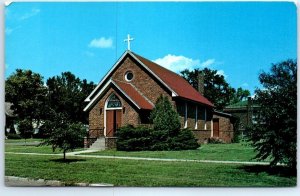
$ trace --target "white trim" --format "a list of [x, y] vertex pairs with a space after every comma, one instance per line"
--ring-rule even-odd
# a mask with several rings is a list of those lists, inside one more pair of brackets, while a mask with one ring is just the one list
[[207, 124], [206, 126], [207, 118], [207, 113], [206, 108], [205, 106], [204, 117], [205, 122], [204, 125], [204, 130], [207, 130]]
[[184, 124], [184, 128], [187, 128], [187, 102], [185, 102], [185, 117], [184, 122], [185, 120]]
[[112, 81], [111, 78], [100, 91], [89, 103], [84, 109], [83, 111], [87, 111], [91, 106], [97, 99], [106, 89]]
[[111, 84], [115, 85], [115, 87], [117, 87], [123, 95], [124, 95], [139, 109], [141, 109], [141, 107], [126, 94], [114, 81], [110, 79], [101, 90], [89, 103], [84, 109], [83, 111], [87, 111], [92, 106], [97, 99], [98, 101], [98, 97], [106, 90], [110, 83]]
[[152, 70], [147, 67], [149, 66], [147, 66], [140, 61], [136, 56], [129, 51], [128, 53], [137, 61], [148, 71], [153, 75], [164, 85], [165, 85], [165, 87], [169, 89], [172, 93], [172, 97], [178, 96], [178, 94], [173, 90], [164, 82], [161, 80], [161, 78], [156, 75]]
[[196, 104], [196, 108], [195, 119], [195, 129], [197, 129], [198, 128], [197, 123], [198, 125], [198, 107]]
[[114, 81], [111, 82], [126, 96], [138, 109], [141, 109], [137, 103], [131, 99], [132, 98], [128, 96]]
[[[123, 54], [113, 66], [109, 71], [101, 80], [96, 87], [84, 101], [87, 102], [91, 101], [90, 99], [100, 87], [103, 83], [108, 77], [115, 69], [127, 54], [131, 55], [134, 59], [155, 77], [167, 88], [172, 92], [172, 97], [175, 97], [179, 95], [173, 90], [164, 82], [153, 72], [144, 64], [130, 51], [128, 50], [126, 50]], [[96, 97], [97, 97], [99, 93], [95, 96]]]
[[211, 137], [213, 137], [213, 119], [211, 119]]
[[[132, 81], [134, 79], [134, 75], [132, 71], [130, 69], [128, 72], [127, 70], [124, 76], [124, 79], [128, 82]], [[127, 79], [127, 77], [130, 72], [132, 74], [132, 78], [130, 79], [131, 80]]]
[[118, 107], [114, 108], [106, 108], [106, 110], [120, 110], [124, 108], [121, 107]]
[[123, 53], [123, 54], [113, 66], [109, 71], [101, 80], [96, 87], [85, 100], [85, 102], [91, 101], [90, 100], [91, 96], [94, 95], [94, 94], [99, 88], [102, 84], [107, 78], [114, 70], [123, 59], [126, 55], [127, 54], [130, 52], [128, 50]]
[[123, 103], [122, 103], [120, 98], [113, 92], [107, 97], [107, 98], [105, 102], [104, 109], [104, 135], [106, 138], [106, 111], [109, 110], [122, 110], [122, 107], [114, 108], [107, 108], [107, 104], [109, 99], [112, 95], [113, 94], [118, 97], [123, 107]]

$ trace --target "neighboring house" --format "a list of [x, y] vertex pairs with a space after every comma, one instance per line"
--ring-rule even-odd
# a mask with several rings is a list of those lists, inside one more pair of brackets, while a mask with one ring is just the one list
[[239, 119], [239, 128], [238, 126], [239, 131], [242, 135], [246, 134], [245, 131], [246, 128], [256, 123], [255, 119], [257, 111], [258, 111], [259, 107], [259, 105], [257, 104], [255, 104], [254, 100], [250, 97], [248, 97], [248, 99], [225, 107], [224, 112], [231, 114], [234, 118], [235, 117]]
[[[107, 74], [105, 75], [97, 86], [85, 100], [88, 104], [83, 110], [89, 113], [89, 137], [91, 140], [85, 140], [86, 145], [88, 146], [97, 139], [105, 142], [105, 147], [108, 148], [115, 146], [116, 132], [119, 127], [129, 124], [136, 126], [141, 125], [149, 125], [149, 118], [151, 110], [153, 109], [158, 98], [161, 95], [168, 97], [180, 117], [181, 124], [181, 128], [189, 128], [193, 131], [199, 142], [204, 142], [214, 136], [228, 142], [232, 140], [228, 137], [232, 137], [222, 133], [225, 131], [233, 132], [233, 127], [227, 123], [231, 122], [221, 119], [230, 118], [230, 115], [225, 116], [214, 112], [212, 103], [191, 86], [187, 81], [180, 76], [147, 59], [127, 50], [113, 66]], [[222, 138], [224, 134], [227, 138]], [[224, 123], [228, 124], [225, 127]]]

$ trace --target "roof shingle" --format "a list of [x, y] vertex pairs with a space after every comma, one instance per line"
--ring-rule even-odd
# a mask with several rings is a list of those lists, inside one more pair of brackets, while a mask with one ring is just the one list
[[204, 104], [212, 107], [213, 105], [209, 100], [202, 95], [195, 89], [183, 78], [177, 74], [155, 63], [136, 54], [131, 52], [134, 56], [135, 56], [145, 65], [153, 72], [165, 83], [174, 91], [178, 94], [178, 96], [189, 100]]
[[153, 109], [153, 105], [142, 96], [130, 83], [120, 82], [122, 81], [113, 80], [116, 85], [125, 93], [142, 109], [146, 109], [151, 110]]

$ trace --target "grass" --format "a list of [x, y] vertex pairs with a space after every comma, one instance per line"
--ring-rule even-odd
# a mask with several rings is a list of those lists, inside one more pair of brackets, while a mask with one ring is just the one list
[[246, 144], [237, 143], [229, 144], [206, 144], [202, 145], [200, 149], [195, 150], [175, 151], [146, 151], [128, 152], [124, 151], [108, 150], [91, 153], [86, 153], [93, 155], [108, 155], [121, 156], [136, 157], [159, 158], [187, 159], [200, 160], [220, 160], [225, 161], [223, 160], [230, 161], [254, 161], [255, 153], [252, 147], [251, 147]]
[[[58, 154], [62, 153], [59, 149], [55, 149], [57, 150], [53, 152], [52, 147], [50, 146], [38, 146], [38, 145], [41, 141], [41, 139], [27, 139], [26, 143], [25, 145], [24, 139], [19, 140], [15, 140], [7, 139], [9, 140], [5, 140], [5, 152], [11, 152], [30, 153], [41, 153], [54, 154]], [[80, 148], [78, 149], [74, 150], [76, 151], [79, 151], [84, 149]]]
[[[96, 158], [80, 158], [75, 156], [69, 157], [67, 162], [63, 162], [61, 158], [55, 154], [48, 156], [5, 154], [5, 176], [12, 176], [28, 177], [36, 179], [60, 180], [70, 185], [80, 182], [89, 183], [105, 183], [112, 184], [116, 186], [167, 186], [194, 187], [203, 186], [207, 187], [216, 186], [221, 187], [225, 186], [238, 187], [276, 187], [278, 186], [283, 187], [296, 186], [296, 176], [290, 174], [286, 168], [282, 167], [278, 167], [274, 169], [264, 166], [249, 166], [234, 164], [204, 163], [186, 162], [172, 162], [131, 160]], [[237, 144], [210, 144], [208, 145], [203, 145], [201, 149], [192, 151], [154, 152], [134, 152], [104, 151], [96, 153], [103, 155], [130, 156], [145, 157], [168, 158], [193, 159], [225, 160], [248, 161], [254, 156], [253, 149], [247, 145]], [[51, 147], [47, 146], [36, 147], [34, 146], [19, 146], [13, 145], [9, 142], [6, 142], [6, 152], [29, 152], [52, 153]]]
[[271, 174], [262, 166], [254, 168], [237, 165], [230, 165], [206, 163], [173, 162], [151, 161], [124, 160], [116, 159], [97, 159], [93, 158], [79, 159], [75, 159], [66, 163], [60, 161], [57, 157], [41, 156], [33, 156], [6, 154], [5, 161], [5, 175], [47, 179], [53, 179], [62, 181], [68, 184], [72, 184], [76, 182], [101, 183], [108, 183], [117, 186], [178, 186], [182, 187], [197, 186], [232, 186], [236, 187], [261, 186], [265, 187], [282, 186], [296, 186], [296, 177], [288, 177], [277, 174]]

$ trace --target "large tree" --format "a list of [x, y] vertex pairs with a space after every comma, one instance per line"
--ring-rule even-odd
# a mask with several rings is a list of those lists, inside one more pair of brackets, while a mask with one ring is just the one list
[[258, 153], [257, 154], [256, 158], [263, 160], [271, 157], [271, 165], [275, 165], [278, 163], [284, 163], [295, 169], [296, 167], [297, 122], [297, 65], [296, 60], [287, 60], [277, 64], [273, 64], [269, 73], [263, 72], [259, 75], [259, 79], [264, 89], [258, 89], [255, 91], [257, 103], [261, 106], [256, 119], [257, 123], [251, 128], [250, 135], [253, 145]]
[[218, 110], [222, 110], [226, 105], [228, 105], [235, 95], [235, 89], [230, 86], [226, 81], [223, 75], [218, 74], [216, 70], [213, 70], [206, 68], [202, 70], [198, 69], [195, 69], [191, 71], [187, 70], [182, 71], [181, 73], [182, 77], [188, 81], [195, 89], [198, 89], [198, 76], [199, 74], [203, 74], [204, 80], [204, 96], [210, 100], [215, 105]]
[[[34, 120], [38, 127], [41, 121], [41, 120], [45, 118], [46, 113], [47, 109], [47, 101], [46, 99], [47, 89], [44, 85], [43, 78], [40, 74], [32, 72], [31, 70], [24, 70], [18, 69], [6, 79], [5, 88], [5, 98], [6, 102], [10, 102], [13, 104], [11, 107], [17, 117], [19, 122], [25, 122], [22, 124], [26, 124], [25, 128], [30, 129], [29, 126], [30, 124], [31, 126]], [[26, 131], [33, 131], [31, 130], [23, 130]]]
[[52, 77], [47, 80], [47, 84], [49, 93], [49, 102], [52, 109], [57, 113], [62, 113], [73, 122], [78, 122], [87, 123], [87, 119], [86, 115], [83, 111], [85, 105], [84, 100], [95, 87], [93, 82], [88, 83], [87, 80], [81, 80], [70, 72], [64, 72], [59, 76]]

